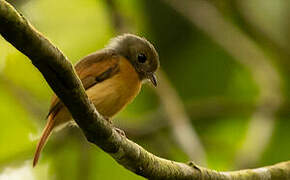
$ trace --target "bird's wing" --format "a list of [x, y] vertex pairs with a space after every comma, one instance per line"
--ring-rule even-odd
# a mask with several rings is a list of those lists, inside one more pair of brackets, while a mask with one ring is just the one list
[[[91, 87], [111, 77], [117, 73], [119, 69], [119, 57], [105, 50], [92, 54], [84, 58], [76, 64], [75, 68], [78, 75], [82, 82], [85, 89], [89, 89]], [[46, 141], [56, 124], [55, 119], [54, 121], [56, 115], [60, 109], [64, 107], [63, 103], [60, 101], [56, 95], [53, 95], [52, 100], [51, 106], [48, 115], [48, 121], [40, 140], [37, 146], [33, 162], [33, 167], [37, 164], [41, 151], [44, 146]]]
[[[118, 72], [119, 68], [119, 58], [118, 56], [106, 51], [101, 51], [89, 55], [85, 57], [81, 60], [75, 65], [75, 69], [85, 89], [86, 90], [95, 85], [113, 76]], [[54, 94], [52, 98], [51, 104], [47, 118], [52, 112], [56, 112], [63, 107], [63, 104], [55, 94]]]

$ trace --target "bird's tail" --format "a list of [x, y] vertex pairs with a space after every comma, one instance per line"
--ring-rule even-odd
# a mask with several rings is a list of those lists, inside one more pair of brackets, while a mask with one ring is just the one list
[[55, 117], [54, 113], [51, 113], [48, 117], [48, 121], [45, 128], [43, 132], [40, 140], [37, 145], [36, 151], [34, 157], [33, 163], [33, 167], [35, 167], [37, 163], [41, 152], [47, 140], [53, 129], [55, 125], [55, 122], [54, 117]]

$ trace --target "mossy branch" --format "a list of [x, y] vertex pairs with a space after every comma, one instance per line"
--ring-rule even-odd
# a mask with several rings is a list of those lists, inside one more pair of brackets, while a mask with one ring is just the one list
[[88, 98], [82, 85], [74, 70], [73, 66], [60, 50], [54, 46], [51, 42], [33, 28], [28, 21], [9, 4], [5, 0], [0, 0], [0, 32], [3, 37], [15, 47], [29, 58], [34, 65], [39, 69], [50, 86], [67, 107], [71, 113], [76, 122], [82, 130], [88, 140], [95, 144], [108, 153], [120, 164], [129, 170], [148, 179], [163, 179], [198, 180], [223, 179], [227, 180], [234, 179], [250, 179], [269, 180], [271, 179], [280, 180], [290, 179], [290, 161], [267, 167], [257, 169], [228, 172], [219, 172], [196, 166], [192, 163], [186, 164], [172, 161], [160, 158], [148, 152], [138, 145], [117, 133], [112, 126], [98, 113], [93, 105]]

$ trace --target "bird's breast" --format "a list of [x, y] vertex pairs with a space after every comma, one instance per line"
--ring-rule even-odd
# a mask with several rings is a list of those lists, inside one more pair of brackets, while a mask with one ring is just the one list
[[121, 58], [119, 62], [119, 71], [113, 76], [107, 79], [100, 83], [99, 83], [87, 90], [87, 94], [94, 104], [96, 108], [103, 116], [108, 117], [112, 117], [125, 107], [129, 103], [134, 99], [139, 92], [141, 88], [141, 82], [137, 73], [132, 65], [125, 58]]

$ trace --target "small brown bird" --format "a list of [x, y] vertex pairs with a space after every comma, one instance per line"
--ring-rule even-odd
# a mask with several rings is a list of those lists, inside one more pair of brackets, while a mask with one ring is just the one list
[[[99, 113], [108, 119], [113, 117], [115, 115], [134, 99], [141, 89], [142, 82], [148, 78], [154, 86], [158, 85], [154, 74], [159, 66], [159, 57], [153, 45], [145, 39], [131, 34], [124, 34], [111, 40], [107, 47], [101, 50], [86, 56], [75, 65], [76, 72], [81, 80], [88, 96], [95, 106]], [[33, 166], [37, 165], [40, 153], [44, 145], [52, 130], [71, 121], [72, 118], [70, 113], [56, 95], [53, 95], [48, 117], [48, 121], [38, 144], [34, 157]]]

